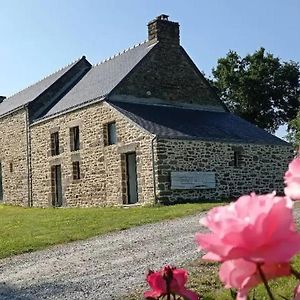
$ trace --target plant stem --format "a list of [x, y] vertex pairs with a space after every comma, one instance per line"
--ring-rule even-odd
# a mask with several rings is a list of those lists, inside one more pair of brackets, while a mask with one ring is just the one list
[[271, 300], [275, 300], [275, 299], [272, 293], [267, 281], [265, 276], [261, 268], [261, 264], [257, 263], [257, 265], [258, 271], [262, 280], [267, 291], [268, 295]]
[[167, 296], [167, 300], [171, 300], [170, 284], [170, 283], [168, 279], [166, 281], [166, 286]]

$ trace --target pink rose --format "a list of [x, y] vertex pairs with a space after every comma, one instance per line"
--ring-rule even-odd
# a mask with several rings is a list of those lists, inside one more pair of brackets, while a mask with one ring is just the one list
[[163, 269], [157, 272], [150, 271], [147, 277], [147, 281], [152, 289], [144, 293], [144, 297], [147, 299], [158, 299], [165, 296], [169, 293], [175, 294], [183, 297], [187, 300], [198, 300], [199, 296], [196, 293], [185, 288], [186, 283], [188, 278], [188, 274], [186, 270], [182, 269], [177, 269], [166, 265]]
[[[247, 295], [249, 290], [262, 282], [262, 280], [257, 268], [257, 264], [241, 259], [237, 259], [235, 260], [230, 260], [223, 263], [220, 268], [219, 274], [221, 281], [225, 283], [225, 288], [234, 288], [238, 289], [237, 300], [247, 300]], [[265, 264], [261, 266], [261, 268], [267, 280], [278, 277], [287, 276], [291, 275], [291, 269], [289, 263], [283, 264]]]
[[200, 248], [206, 250], [207, 254], [203, 258], [209, 260], [222, 261], [242, 258], [249, 261], [263, 263], [282, 263], [289, 262], [292, 257], [300, 251], [300, 235], [296, 230], [292, 209], [293, 203], [288, 197], [276, 197], [275, 193], [263, 195], [257, 195], [253, 193], [250, 195], [241, 197], [234, 203], [224, 206], [213, 208], [200, 222], [211, 230], [211, 233], [197, 233], [196, 240]]
[[300, 300], [300, 284], [298, 284], [295, 289], [294, 292], [294, 300]]
[[295, 200], [300, 200], [300, 158], [298, 157], [293, 160], [289, 165], [288, 170], [285, 174], [284, 178], [284, 182], [286, 186], [284, 190], [286, 195], [292, 199]]

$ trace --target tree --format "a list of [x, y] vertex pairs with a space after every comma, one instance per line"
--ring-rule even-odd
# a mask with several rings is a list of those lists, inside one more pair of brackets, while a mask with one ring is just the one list
[[[300, 144], [300, 112], [299, 110], [296, 116], [296, 117], [288, 122], [288, 133], [286, 137], [289, 142], [293, 144], [294, 144], [295, 147], [298, 148]], [[300, 102], [300, 97], [298, 98], [299, 102]]]
[[269, 53], [266, 53], [264, 48], [260, 48], [259, 50], [242, 58], [234, 51], [229, 51], [225, 58], [220, 58], [216, 68], [212, 70], [213, 78], [212, 82], [221, 98], [230, 110], [245, 119], [272, 133], [274, 133], [279, 126], [288, 122], [296, 117], [300, 104], [298, 98], [300, 94], [300, 73], [299, 64], [292, 61], [288, 62], [283, 62], [278, 58]]

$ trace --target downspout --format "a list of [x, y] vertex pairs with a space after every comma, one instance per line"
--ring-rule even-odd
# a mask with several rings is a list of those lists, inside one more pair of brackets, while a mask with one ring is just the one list
[[154, 146], [154, 141], [157, 140], [157, 136], [154, 136], [152, 140], [151, 140], [152, 156], [152, 163], [153, 179], [153, 186], [154, 198], [154, 202], [157, 203], [156, 186], [155, 169], [155, 163]]
[[32, 197], [32, 178], [31, 155], [31, 140], [29, 124], [29, 119], [28, 106], [25, 107], [26, 113], [26, 128], [27, 146], [27, 166], [28, 178], [27, 176], [28, 182], [28, 206], [31, 207], [33, 206]]

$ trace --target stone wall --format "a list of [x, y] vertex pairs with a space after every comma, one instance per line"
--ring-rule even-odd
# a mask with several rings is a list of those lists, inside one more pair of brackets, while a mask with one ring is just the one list
[[0, 118], [0, 160], [2, 168], [3, 199], [3, 203], [17, 205], [28, 205], [28, 175], [27, 134], [26, 127], [27, 121], [25, 109], [21, 109], [16, 112], [10, 114], [10, 115]]
[[[140, 203], [153, 202], [154, 198], [152, 168], [152, 149], [151, 144], [152, 136], [129, 121], [107, 103], [101, 102], [54, 118], [31, 126], [32, 160], [33, 206], [52, 206], [51, 181], [51, 165], [60, 164], [62, 169], [63, 199], [63, 206], [95, 206], [116, 205], [126, 203], [126, 179], [124, 157], [124, 153], [135, 151], [137, 156], [138, 194]], [[117, 135], [117, 144], [105, 146], [105, 124], [116, 121]], [[79, 126], [80, 138], [80, 151], [70, 152], [70, 136], [69, 129], [74, 126]], [[60, 149], [60, 154], [56, 156], [51, 156], [50, 145], [50, 133], [59, 131]], [[80, 161], [81, 180], [73, 180], [72, 173], [72, 161]]]
[[[276, 189], [279, 193], [283, 191], [283, 175], [287, 168], [288, 162], [293, 158], [292, 147], [286, 146], [257, 145], [251, 144], [231, 144], [212, 142], [177, 140], [159, 140], [157, 146], [158, 169], [157, 192], [159, 202], [171, 202], [191, 200], [201, 200], [206, 199], [214, 201], [215, 200], [232, 198], [255, 191], [261, 193], [271, 192]], [[215, 172], [216, 178], [216, 189], [189, 190], [171, 190], [170, 185], [171, 181], [170, 176], [171, 171], [194, 171]], [[234, 166], [234, 151], [240, 151], [241, 157], [238, 168]]]
[[170, 47], [169, 43], [164, 43], [160, 42], [149, 53], [133, 70], [121, 83], [113, 92], [112, 95], [128, 95], [140, 98], [149, 98], [149, 101], [154, 98], [178, 102], [183, 102], [193, 104], [198, 104], [220, 110], [224, 110], [223, 105], [205, 79], [195, 66], [183, 49], [179, 46], [174, 47]]

